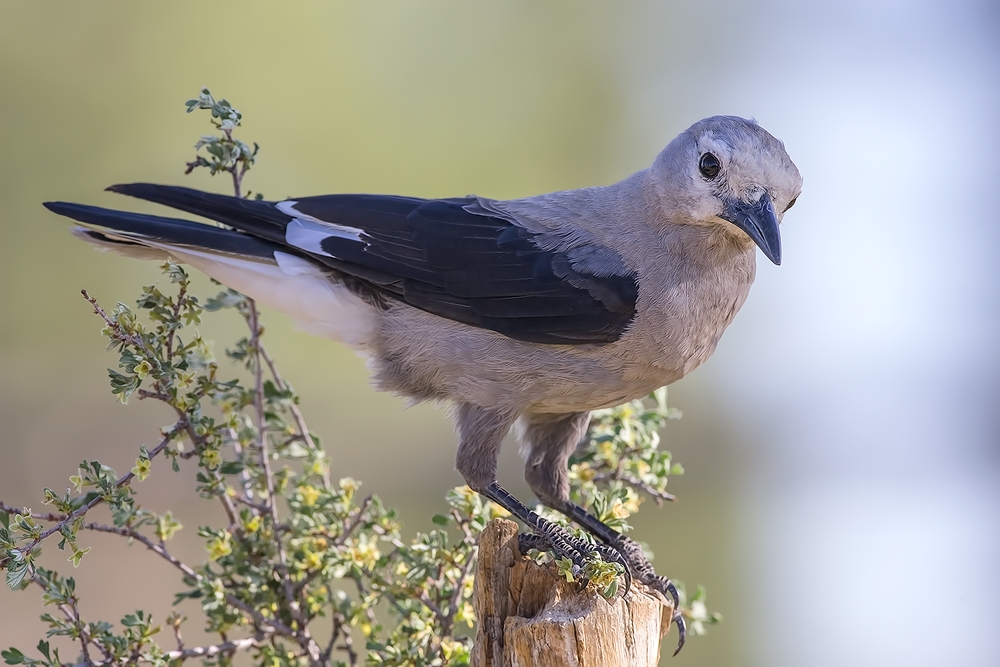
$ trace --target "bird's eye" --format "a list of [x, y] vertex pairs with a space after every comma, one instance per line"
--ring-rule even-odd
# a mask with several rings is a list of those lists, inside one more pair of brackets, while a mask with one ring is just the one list
[[705, 153], [700, 157], [699, 167], [701, 174], [708, 179], [714, 179], [718, 174], [721, 168], [721, 164], [718, 158], [713, 153]]
[[795, 197], [787, 204], [783, 211], [783, 213], [790, 209], [796, 202], [797, 201], [797, 197]]

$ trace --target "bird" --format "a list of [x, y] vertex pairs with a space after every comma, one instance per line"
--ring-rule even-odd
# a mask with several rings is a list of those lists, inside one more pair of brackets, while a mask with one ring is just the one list
[[[612, 184], [504, 200], [475, 196], [436, 199], [374, 194], [335, 194], [269, 201], [213, 194], [184, 187], [141, 183], [110, 186], [108, 190], [166, 206], [222, 225], [59, 202], [45, 202], [47, 209], [79, 222], [73, 233], [103, 249], [142, 259], [174, 258], [271, 308], [288, 314], [302, 330], [339, 341], [369, 357], [375, 387], [414, 400], [448, 403], [458, 434], [456, 466], [469, 487], [506, 509], [534, 532], [521, 536], [524, 547], [546, 547], [580, 567], [595, 554], [624, 566], [627, 587], [633, 577], [673, 598], [681, 650], [686, 632], [673, 583], [654, 572], [637, 543], [609, 527], [569, 499], [568, 460], [585, 433], [591, 411], [631, 401], [682, 378], [706, 361], [747, 297], [756, 272], [756, 249], [777, 266], [781, 261], [779, 223], [801, 193], [802, 178], [782, 143], [753, 120], [734, 116], [714, 116], [696, 122], [670, 142], [648, 167]], [[520, 441], [526, 481], [541, 503], [561, 513], [597, 538], [593, 545], [540, 516], [497, 482], [497, 460], [501, 442], [512, 428]]]

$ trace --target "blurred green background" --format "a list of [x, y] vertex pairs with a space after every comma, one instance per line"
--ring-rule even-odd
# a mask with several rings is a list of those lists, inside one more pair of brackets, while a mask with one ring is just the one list
[[[228, 191], [224, 181], [182, 173], [206, 118], [185, 115], [183, 104], [205, 84], [246, 114], [239, 136], [263, 146], [245, 185], [272, 198], [338, 192], [507, 198], [612, 182], [646, 166], [670, 139], [700, 117], [722, 113], [752, 116], [785, 143], [805, 178], [804, 195], [785, 221], [783, 267], [760, 264], [755, 292], [709, 364], [671, 390], [671, 403], [686, 414], [664, 431], [664, 444], [688, 472], [670, 483], [680, 502], [639, 514], [635, 536], [653, 546], [661, 573], [708, 587], [710, 607], [726, 620], [666, 665], [988, 665], [1000, 650], [995, 601], [1000, 589], [1000, 455], [997, 245], [998, 12], [991, 2], [740, 2], [508, 3], [20, 2], [0, 2], [0, 500], [39, 509], [42, 486], [62, 489], [82, 457], [95, 457], [124, 471], [171, 417], [155, 405], [115, 403], [104, 370], [115, 363], [79, 290], [84, 287], [104, 303], [133, 302], [142, 284], [160, 280], [157, 266], [94, 252], [68, 235], [66, 223], [39, 206], [51, 198], [152, 211], [101, 190], [114, 182], [153, 181]], [[339, 346], [294, 331], [286, 317], [267, 311], [269, 349], [303, 397], [305, 415], [332, 455], [335, 476], [352, 475], [401, 512], [409, 530], [422, 529], [460, 478], [453, 469], [454, 437], [444, 412], [370, 391], [363, 362]], [[163, 620], [178, 582], [175, 572], [146, 552], [102, 535], [86, 535], [93, 552], [77, 572], [86, 616], [113, 620], [141, 606]], [[191, 500], [190, 481], [157, 464], [140, 497], [153, 509], [173, 508], [187, 528], [174, 540], [177, 555], [198, 563], [204, 556], [194, 528], [214, 516], [215, 506]], [[37, 594], [0, 591], [0, 647], [30, 648], [43, 633]], [[513, 445], [503, 455], [500, 480], [528, 498]], [[239, 323], [225, 320], [205, 327], [220, 345], [236, 337]], [[43, 561], [65, 570], [64, 555], [49, 547]]]

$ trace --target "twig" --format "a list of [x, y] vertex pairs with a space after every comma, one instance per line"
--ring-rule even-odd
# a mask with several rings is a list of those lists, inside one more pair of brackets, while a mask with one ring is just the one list
[[[186, 459], [196, 454], [203, 445], [204, 439], [196, 433], [186, 414], [177, 405], [172, 405], [179, 418], [178, 424], [182, 425], [184, 430], [192, 444], [192, 452], [184, 452], [179, 455], [181, 458]], [[237, 513], [232, 501], [227, 494], [224, 492], [219, 494], [219, 498], [229, 521], [229, 528], [238, 524]], [[217, 471], [212, 471], [215, 481], [221, 481], [221, 477]]]
[[[184, 660], [194, 658], [209, 658], [220, 654], [252, 649], [260, 646], [261, 639], [254, 637], [231, 640], [219, 644], [174, 650], [165, 653], [165, 657], [170, 660]], [[141, 658], [145, 662], [149, 662], [145, 658]]]
[[184, 643], [180, 626], [183, 618], [177, 617], [172, 617], [176, 619], [171, 624], [178, 650], [180, 651], [184, 649]]
[[[150, 550], [164, 558], [187, 576], [199, 583], [204, 581], [204, 577], [170, 554], [162, 544], [157, 544], [145, 535], [129, 527], [120, 527], [91, 523], [83, 525], [85, 529], [116, 534], [134, 539], [142, 543]], [[230, 594], [226, 594], [225, 598], [228, 604], [248, 614], [256, 622], [257, 626], [266, 632], [272, 632], [291, 637], [296, 637], [296, 632], [276, 619], [268, 619], [248, 605]]]
[[368, 495], [364, 500], [350, 523], [345, 526], [344, 530], [339, 536], [334, 539], [334, 545], [338, 546], [342, 545], [353, 532], [360, 526], [365, 514], [370, 506], [372, 501], [372, 496]]
[[[296, 423], [300, 435], [309, 447], [314, 450], [318, 448], [311, 435], [302, 413], [298, 406], [291, 401], [289, 409]], [[288, 391], [288, 386], [279, 373], [274, 362], [265, 349], [262, 344], [259, 344], [259, 353], [266, 363], [273, 378], [278, 387], [282, 391]], [[330, 486], [329, 472], [328, 467], [324, 469], [322, 477], [324, 488], [329, 490]]]
[[[245, 498], [237, 498], [238, 501], [245, 501], [246, 504], [250, 504], [250, 500], [253, 496], [253, 491], [251, 479], [245, 467], [240, 473], [241, 480], [244, 490]], [[234, 450], [240, 460], [244, 462], [244, 451], [234, 428], [229, 428], [229, 436], [232, 442]]]
[[[445, 634], [450, 634], [454, 625], [454, 617], [457, 612], [457, 608], [463, 594], [464, 582], [470, 575], [472, 568], [476, 565], [478, 546], [474, 546], [467, 555], [465, 563], [459, 568], [460, 572], [455, 584], [455, 588], [448, 602], [448, 613], [441, 619], [442, 629]], [[452, 513], [463, 533], [467, 543], [476, 545], [476, 539], [469, 529], [467, 522], [463, 521], [457, 510], [452, 509]]]
[[420, 589], [415, 597], [436, 615], [439, 619], [443, 619], [445, 615], [436, 602], [432, 600], [425, 589]]
[[[357, 667], [358, 663], [358, 656], [353, 646], [353, 639], [347, 624], [346, 618], [338, 611], [331, 612], [332, 622], [332, 630], [330, 639], [326, 647], [322, 653], [320, 659], [323, 664], [328, 664], [330, 660], [334, 648], [338, 648], [346, 652], [348, 656], [348, 664], [352, 667]], [[328, 600], [332, 608], [335, 607], [332, 591], [328, 590]], [[338, 647], [334, 646], [338, 637], [343, 637], [343, 644]]]
[[[172, 319], [174, 322], [178, 321], [180, 311], [185, 302], [186, 296], [186, 285], [182, 282], [173, 308]], [[173, 358], [173, 346], [175, 338], [176, 329], [172, 328], [168, 331], [165, 348], [166, 352], [165, 356], [168, 361]]]
[[[99, 495], [86, 504], [66, 516], [50, 528], [43, 532], [26, 546], [12, 550], [26, 557], [40, 543], [53, 534], [60, 531], [71, 522], [81, 517], [106, 499], [103, 495]], [[176, 424], [154, 449], [149, 452], [149, 460], [153, 459], [168, 445], [176, 431]], [[136, 476], [131, 470], [116, 481], [114, 488], [118, 489], [126, 485]]]
[[623, 481], [633, 487], [643, 491], [653, 498], [659, 505], [664, 501], [672, 502], [676, 500], [676, 497], [670, 493], [652, 488], [641, 480], [629, 474], [616, 471], [615, 472], [601, 473], [594, 476], [593, 481], [597, 482], [610, 479]]
[[96, 299], [89, 294], [86, 289], [82, 289], [81, 293], [94, 309], [94, 313], [100, 316], [111, 330], [115, 333], [113, 337], [123, 343], [129, 344], [142, 349], [152, 358], [156, 356], [149, 349], [140, 336], [126, 333], [119, 324], [110, 317], [98, 303]]
[[[119, 527], [91, 523], [83, 525], [84, 529], [115, 534], [139, 541], [152, 551], [168, 561], [187, 576], [199, 583], [203, 581], [204, 577], [169, 553], [162, 544], [157, 544], [143, 534], [129, 527]], [[277, 621], [270, 621], [237, 598], [227, 594], [226, 599], [228, 603], [247, 613], [257, 621], [265, 630], [270, 629], [291, 637], [294, 633], [291, 629]]]
[[0, 500], [0, 511], [1, 511], [11, 514], [19, 514], [23, 515], [28, 514], [33, 518], [38, 520], [50, 522], [62, 521], [66, 518], [65, 514], [48, 513], [26, 512], [27, 508], [17, 508], [7, 505]]
[[266, 505], [262, 503], [257, 503], [244, 496], [238, 495], [233, 496], [233, 500], [237, 503], [244, 505], [253, 509], [262, 514], [270, 514], [270, 508]]
[[[235, 197], [242, 198], [241, 187], [242, 180], [249, 168], [248, 164], [244, 163], [242, 168], [237, 168], [238, 160], [224, 170], [230, 173], [232, 177]], [[223, 129], [226, 140], [233, 143], [232, 130], [227, 129]], [[199, 166], [197, 161], [194, 163], [188, 163], [188, 174], [194, 167], [191, 165]], [[199, 156], [198, 160], [204, 159]], [[211, 166], [207, 164], [204, 166]]]
[[260, 336], [262, 332], [255, 301], [247, 298], [248, 310], [246, 319], [251, 331], [250, 347], [255, 355], [254, 364], [254, 405], [256, 413], [261, 463], [264, 474], [267, 495], [266, 502], [275, 532], [275, 542], [278, 558], [276, 566], [289, 612], [295, 622], [297, 631], [294, 636], [309, 657], [311, 664], [318, 665], [320, 661], [320, 649], [310, 635], [307, 622], [304, 618], [289, 574], [287, 557], [282, 539], [276, 530], [280, 523], [275, 500], [274, 480], [270, 465], [270, 455], [265, 425], [266, 416], [264, 411], [263, 374], [260, 351]]
[[[335, 537], [332, 537], [330, 531], [323, 527], [320, 533], [325, 537], [330, 537], [332, 547], [338, 547], [343, 545], [350, 536], [361, 524], [365, 514], [372, 501], [372, 496], [368, 495], [359, 507], [351, 521], [346, 525], [341, 533]], [[296, 583], [294, 589], [296, 596], [299, 596], [304, 588], [316, 578], [323, 571], [318, 569], [312, 571], [300, 581]]]
[[[88, 646], [91, 642], [91, 637], [87, 634], [87, 629], [81, 618], [75, 595], [70, 597], [69, 606], [62, 604], [56, 605], [60, 611], [75, 628], [78, 632], [83, 660], [82, 664], [88, 667], [93, 667], [94, 663], [90, 655]], [[48, 590], [43, 582], [39, 580], [37, 576], [32, 576], [30, 581], [40, 587], [48, 594]]]

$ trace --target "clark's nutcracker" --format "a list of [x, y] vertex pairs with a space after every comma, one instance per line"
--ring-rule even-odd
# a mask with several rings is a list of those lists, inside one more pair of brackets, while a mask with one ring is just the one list
[[[457, 467], [469, 486], [511, 512], [535, 531], [524, 543], [547, 546], [581, 566], [593, 552], [626, 565], [632, 576], [676, 598], [673, 584], [654, 573], [638, 546], [570, 501], [566, 462], [586, 431], [590, 410], [622, 404], [682, 378], [707, 359], [746, 298], [755, 274], [755, 243], [774, 264], [780, 263], [779, 221], [801, 192], [801, 176], [779, 141], [752, 120], [721, 116], [698, 121], [659, 153], [652, 166], [615, 184], [503, 201], [473, 196], [430, 200], [398, 196], [355, 194], [324, 195], [274, 202], [240, 199], [179, 187], [148, 184], [115, 185], [109, 190], [165, 205], [221, 223], [226, 227], [67, 203], [46, 203], [48, 209], [84, 223], [73, 232], [103, 248], [138, 258], [172, 257], [289, 316], [303, 329], [339, 341], [371, 356], [375, 387], [418, 400], [450, 402], [459, 435]], [[522, 444], [526, 480], [541, 501], [584, 527], [603, 544], [595, 548], [537, 515], [496, 482], [497, 452], [505, 435], [515, 424]]]

